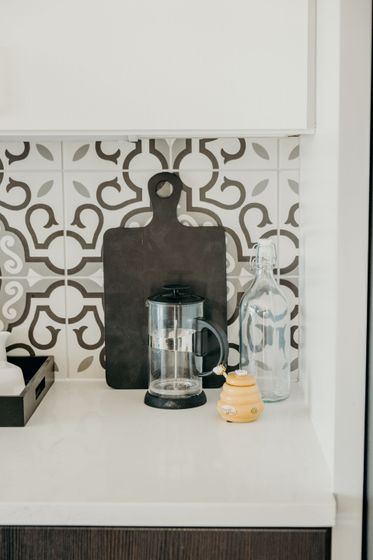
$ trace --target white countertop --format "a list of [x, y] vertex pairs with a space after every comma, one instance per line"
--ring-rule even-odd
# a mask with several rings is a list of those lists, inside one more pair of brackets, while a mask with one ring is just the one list
[[214, 409], [219, 390], [207, 390], [208, 404], [199, 408], [176, 411], [166, 411], [149, 408], [143, 404], [144, 391], [122, 391], [109, 389], [103, 381], [57, 381], [25, 428], [0, 428], [0, 524], [158, 526], [312, 527], [333, 526], [335, 518], [335, 502], [331, 489], [330, 477], [298, 387], [288, 401], [268, 405], [259, 421], [249, 424], [232, 424], [222, 421]]

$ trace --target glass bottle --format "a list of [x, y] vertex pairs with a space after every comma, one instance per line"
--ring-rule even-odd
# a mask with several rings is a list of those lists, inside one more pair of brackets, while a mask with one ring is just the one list
[[255, 376], [264, 402], [271, 402], [280, 401], [288, 398], [290, 391], [290, 317], [288, 303], [273, 275], [273, 268], [276, 262], [275, 244], [269, 240], [260, 240], [257, 245], [255, 263], [255, 277], [249, 289], [242, 299], [240, 306], [240, 367]]

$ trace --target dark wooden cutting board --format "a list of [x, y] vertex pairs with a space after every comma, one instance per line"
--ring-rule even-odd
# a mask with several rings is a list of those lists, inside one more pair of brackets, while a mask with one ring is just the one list
[[[109, 386], [120, 389], [148, 388], [148, 339], [146, 298], [157, 292], [166, 284], [185, 284], [190, 286], [195, 293], [205, 298], [205, 318], [214, 321], [226, 331], [226, 251], [224, 227], [185, 227], [177, 220], [177, 208], [182, 188], [181, 180], [175, 174], [164, 172], [155, 175], [149, 180], [148, 187], [154, 217], [148, 226], [139, 228], [114, 228], [105, 232], [103, 246], [105, 330], [106, 348], [106, 379]], [[209, 339], [211, 349], [204, 359], [204, 370], [214, 367], [218, 358], [218, 353], [214, 339]], [[220, 376], [211, 375], [203, 379], [205, 387], [219, 387], [225, 379]], [[172, 194], [167, 198], [162, 198], [156, 193], [165, 182], [172, 184]]]

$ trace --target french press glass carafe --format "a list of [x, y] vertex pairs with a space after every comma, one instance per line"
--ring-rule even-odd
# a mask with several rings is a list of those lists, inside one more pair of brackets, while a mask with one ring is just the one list
[[201, 377], [208, 375], [213, 371], [202, 372], [203, 356], [208, 351], [207, 344], [207, 338], [204, 334], [206, 330], [210, 331], [218, 338], [220, 353], [218, 364], [227, 362], [228, 344], [226, 334], [219, 326], [208, 321], [203, 318], [204, 298], [194, 294], [188, 286], [174, 285], [166, 285], [161, 292], [148, 298], [146, 303], [149, 309], [148, 321], [149, 343], [149, 387], [145, 397], [145, 403], [154, 407], [173, 409], [188, 408], [203, 405], [206, 401], [206, 396], [202, 389], [202, 382]]

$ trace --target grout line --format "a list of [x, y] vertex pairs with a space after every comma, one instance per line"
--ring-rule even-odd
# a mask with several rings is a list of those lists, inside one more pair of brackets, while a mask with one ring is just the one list
[[[37, 278], [41, 281], [47, 280], [48, 281], [55, 281], [66, 280], [66, 282], [73, 280], [89, 280], [93, 283], [97, 284], [98, 287], [100, 287], [92, 276], [82, 275], [73, 275], [65, 274], [58, 276], [41, 276], [37, 275], [33, 276], [0, 276], [0, 280], [6, 281], [11, 280], [17, 281], [18, 280], [23, 281]], [[229, 275], [229, 274], [225, 277], [228, 279], [243, 279], [252, 278], [254, 274], [236, 275]], [[278, 278], [285, 279], [299, 279], [301, 274], [280, 274]], [[97, 279], [102, 279], [105, 277], [102, 275]]]
[[44, 276], [37, 274], [33, 275], [23, 276], [14, 275], [10, 276], [6, 275], [0, 276], [0, 279], [7, 280], [26, 280], [39, 278], [41, 282], [41, 280], [52, 280], [57, 281], [65, 278], [65, 274], [62, 274], [54, 276]]
[[46, 173], [53, 172], [57, 173], [61, 171], [61, 166], [57, 166], [59, 167], [31, 168], [33, 169], [23, 168], [10, 168], [4, 167], [6, 168], [1, 169], [1, 172], [5, 174], [17, 173]]
[[61, 140], [61, 180], [63, 200], [63, 229], [64, 251], [64, 284], [65, 306], [65, 377], [68, 378], [70, 377], [69, 365], [69, 354], [68, 331], [69, 333], [68, 324], [68, 296], [67, 271], [68, 261], [67, 263], [68, 255], [67, 241], [66, 230], [66, 219], [67, 215], [66, 202], [65, 181], [64, 170], [64, 154], [63, 143]]
[[[53, 276], [0, 276], [0, 280], [26, 280], [38, 278], [42, 281], [45, 280], [54, 281], [58, 281], [62, 279], [67, 281], [74, 280], [89, 280], [94, 283], [98, 285], [94, 278], [92, 276], [82, 275], [73, 275], [65, 274], [67, 275]], [[228, 274], [226, 277], [228, 279], [243, 279], [252, 278], [254, 274], [237, 275], [239, 274], [233, 275]], [[299, 279], [301, 274], [297, 274], [281, 274], [278, 276], [282, 279]], [[103, 276], [100, 276], [99, 279], [103, 279]]]
[[135, 173], [149, 173], [147, 172], [157, 173], [161, 171], [189, 173], [214, 172], [237, 172], [241, 173], [252, 172], [275, 172], [279, 170], [282, 172], [299, 171], [301, 167], [283, 168], [279, 167], [261, 168], [249, 168], [241, 167], [235, 168], [222, 166], [218, 168], [203, 168], [183, 169], [167, 168], [162, 170], [153, 168], [133, 169], [130, 168], [126, 169], [119, 168], [105, 169], [86, 168], [66, 169], [62, 169], [62, 167], [45, 169], [47, 168], [35, 169], [9, 169], [5, 168], [1, 170], [4, 174], [17, 173], [47, 173], [51, 172], [58, 173], [62, 171], [67, 174], [78, 173], [104, 173], [121, 173], [126, 172]]
[[277, 254], [278, 252], [277, 261], [277, 281], [279, 284], [280, 276], [280, 141], [278, 138], [276, 147], [277, 153], [277, 210], [276, 208], [277, 214]]
[[64, 156], [63, 143], [61, 140], [61, 176], [62, 198], [62, 205], [63, 223], [64, 255], [64, 275], [66, 278], [67, 262], [67, 253], [66, 232], [66, 219], [67, 215], [66, 204], [65, 181], [64, 172]]
[[70, 377], [69, 364], [69, 345], [68, 336], [69, 332], [68, 315], [68, 291], [67, 278], [65, 275], [64, 284], [65, 306], [65, 377], [68, 378]]
[[[242, 276], [236, 275], [227, 275], [226, 278], [229, 279], [239, 279], [243, 278], [248, 279], [246, 278], [251, 278], [255, 275], [244, 275], [246, 276], [240, 275]], [[295, 275], [289, 276], [281, 274], [280, 277], [282, 279], [287, 279], [292, 280], [290, 279], [296, 280], [294, 279], [299, 279], [299, 275]]]
[[[66, 275], [68, 280], [75, 279], [89, 279], [95, 282], [93, 274], [96, 274], [94, 273], [91, 275], [87, 275], [81, 274], [83, 275], [75, 274], [71, 274], [67, 273], [67, 275]], [[100, 279], [103, 278], [103, 274], [99, 276], [95, 276], [95, 277]]]
[[173, 139], [169, 139], [168, 143], [167, 141], [168, 147], [169, 154], [168, 152], [169, 163], [171, 165], [173, 162], [173, 147], [175, 142], [175, 138], [171, 138]]

